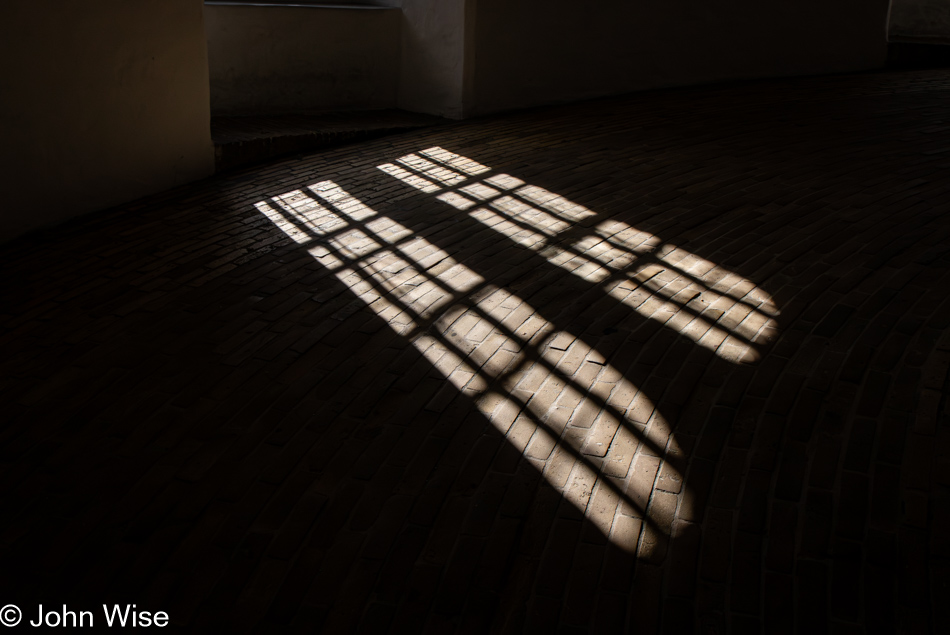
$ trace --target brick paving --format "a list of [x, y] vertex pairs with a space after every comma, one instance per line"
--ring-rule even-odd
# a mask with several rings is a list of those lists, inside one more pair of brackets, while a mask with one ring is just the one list
[[949, 72], [916, 71], [798, 79], [655, 92], [487, 118], [394, 136], [234, 172], [0, 246], [0, 393], [4, 409], [0, 454], [5, 509], [0, 526], [0, 603], [90, 610], [113, 601], [169, 612], [172, 629], [184, 632], [654, 633], [920, 633], [946, 630], [950, 576], [950, 240]]
[[215, 146], [215, 160], [217, 169], [221, 171], [254, 164], [283, 155], [320, 150], [350, 142], [365, 140], [400, 132], [441, 124], [448, 120], [437, 117], [393, 109], [367, 111], [307, 113], [264, 116], [215, 116], [211, 118], [211, 136]]

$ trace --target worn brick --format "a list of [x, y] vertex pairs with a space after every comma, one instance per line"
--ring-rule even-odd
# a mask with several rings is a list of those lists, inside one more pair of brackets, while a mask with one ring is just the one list
[[[279, 160], [118, 207], [0, 246], [0, 394], [6, 414], [0, 436], [0, 477], [10, 498], [0, 530], [5, 598], [66, 601], [135, 594], [140, 604], [167, 602], [179, 630], [271, 632], [930, 632], [945, 621], [947, 501], [950, 468], [947, 207], [950, 197], [943, 150], [944, 70], [808, 78], [640, 94], [428, 129]], [[298, 220], [274, 223], [256, 203]]]

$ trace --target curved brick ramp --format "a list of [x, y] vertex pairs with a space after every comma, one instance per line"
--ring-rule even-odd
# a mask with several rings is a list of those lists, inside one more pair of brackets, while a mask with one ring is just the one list
[[170, 614], [173, 627], [186, 632], [716, 632], [938, 632], [947, 625], [947, 370], [950, 363], [950, 188], [946, 113], [950, 74], [932, 71], [794, 80], [652, 93], [482, 120], [366, 143], [230, 175], [70, 224], [2, 247], [2, 481], [7, 494], [0, 534], [3, 602], [80, 609], [116, 601]]

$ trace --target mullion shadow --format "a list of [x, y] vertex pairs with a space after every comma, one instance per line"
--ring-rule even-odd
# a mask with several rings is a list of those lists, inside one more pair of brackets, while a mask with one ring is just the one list
[[[440, 201], [446, 193], [462, 196], [473, 206], [491, 206], [495, 211], [504, 215], [506, 220], [529, 232], [544, 235], [545, 247], [563, 250], [592, 265], [609, 271], [608, 277], [598, 281], [598, 285], [606, 285], [612, 282], [634, 281], [647, 286], [649, 279], [637, 280], [636, 275], [651, 264], [670, 269], [675, 277], [681, 277], [721, 297], [730, 297], [734, 303], [748, 307], [751, 312], [769, 314], [761, 310], [761, 303], [753, 303], [745, 300], [745, 295], [737, 297], [728, 290], [716, 291], [705, 281], [667, 261], [652, 246], [641, 252], [626, 245], [619, 244], [610, 237], [590, 231], [575, 219], [567, 218], [561, 213], [520, 194], [514, 188], [530, 187], [521, 182], [507, 191], [495, 182], [485, 186], [499, 191], [494, 195], [474, 201], [464, 192], [464, 188], [483, 183], [494, 176], [508, 176], [498, 172], [490, 171], [485, 174], [480, 174], [477, 181], [472, 177], [457, 184], [440, 186], [433, 183], [433, 187], [440, 187]], [[560, 220], [568, 224], [568, 228], [552, 235], [516, 217], [494, 204], [507, 197], [516, 198], [529, 207], [542, 213], [558, 215]], [[577, 249], [575, 245], [588, 238], [606, 243], [616, 250], [634, 257], [630, 264], [619, 268], [598, 260]], [[687, 306], [699, 293], [684, 302], [677, 302], [682, 309], [716, 328], [728, 328], [730, 335], [750, 345], [755, 345], [754, 334], [750, 336], [715, 322], [709, 322], [699, 311]], [[664, 285], [650, 289], [653, 293], [662, 294], [671, 301], [675, 295], [664, 292], [664, 287], [673, 282], [675, 278]], [[413, 166], [405, 165], [406, 170], [412, 171], [417, 170]], [[538, 252], [537, 243], [527, 247]], [[463, 208], [459, 204], [449, 203], [458, 208], [467, 210], [469, 206]], [[725, 315], [732, 308], [722, 311]]]
[[[606, 398], [593, 394], [559, 371], [556, 365], [543, 358], [534, 347], [527, 345], [516, 333], [482, 310], [470, 298], [488, 284], [483, 283], [463, 297], [459, 297], [436, 277], [420, 271], [419, 275], [423, 276], [443, 291], [448, 299], [441, 306], [445, 308], [462, 303], [508, 339], [521, 342], [521, 347], [525, 352], [525, 358], [521, 365], [527, 367], [535, 363], [545, 368], [550, 375], [560, 378], [564, 383], [597, 405], [600, 410], [613, 418], [640, 438], [640, 443], [650, 448], [654, 455], [661, 457], [665, 455], [665, 448], [661, 448], [651, 439], [629, 424], [625, 414], [609, 404]], [[434, 328], [441, 316], [425, 318], [384, 287], [376, 285], [375, 289], [392, 304], [415, 316], [416, 327], [400, 335], [408, 340], [422, 333], [430, 335], [464, 362], [471, 359], [470, 354]], [[543, 429], [554, 439], [562, 438], [564, 430], [555, 429], [542, 419], [543, 413], [530, 413], [530, 400], [523, 400], [512, 393], [517, 387], [504, 382], [508, 377], [513, 376], [517, 369], [494, 376], [482, 372], [481, 368], [470, 364], [486, 383], [488, 387], [482, 394], [492, 391], [501, 394], [518, 405], [519, 412], [527, 414], [538, 427]], [[576, 447], [567, 443], [566, 447], [575, 459], [597, 474], [599, 468]], [[606, 478], [604, 484], [613, 490], [622, 500], [633, 508], [645, 512], [638, 503]], [[363, 222], [350, 219], [348, 229], [358, 228], [369, 236], [375, 235]], [[336, 256], [346, 263], [358, 266], [363, 257], [354, 259], [336, 249]], [[644, 521], [653, 523], [644, 512]], [[407, 261], [413, 261], [411, 256], [403, 254]], [[645, 420], [644, 427], [649, 426], [650, 422]]]
[[[608, 261], [596, 259], [607, 251], [582, 252], [574, 243], [562, 252], [611, 273], [605, 281], [584, 279], [509, 235], [467, 214], [451, 213], [452, 203], [439, 210], [447, 190], [404, 164], [393, 177], [413, 189], [402, 195], [389, 186], [381, 202], [379, 188], [364, 180], [355, 181], [353, 189], [328, 180], [297, 191], [299, 195], [347, 224], [326, 235], [311, 231], [304, 247], [324, 263], [332, 263], [338, 278], [376, 312], [390, 306], [411, 321], [398, 335], [410, 341], [432, 342], [418, 353], [442, 376], [442, 393], [457, 393], [458, 403], [471, 402], [516, 456], [548, 479], [548, 457], [532, 463], [528, 438], [515, 444], [509, 434], [518, 419], [530, 424], [531, 442], [541, 434], [570, 457], [571, 473], [553, 489], [560, 501], [580, 513], [574, 518], [596, 530], [607, 543], [638, 560], [659, 565], [675, 540], [668, 521], [655, 518], [654, 495], [673, 498], [688, 506], [699, 505], [688, 517], [702, 519], [707, 503], [703, 488], [694, 496], [685, 471], [692, 449], [691, 440], [682, 449], [677, 439], [675, 420], [667, 421], [661, 407], [678, 417], [682, 410], [666, 397], [688, 389], [691, 373], [665, 365], [658, 376], [659, 344], [690, 352], [689, 364], [718, 361], [714, 351], [680, 329], [703, 320], [703, 334], [716, 328], [756, 351], [755, 337], [744, 338], [735, 328], [756, 310], [743, 299], [752, 291], [736, 282], [724, 293], [663, 258], [677, 259], [676, 247], [655, 248], [656, 237], [626, 225], [622, 231], [645, 239], [649, 251], [635, 249], [599, 232], [588, 218], [563, 219], [530, 198], [519, 199], [543, 221], [565, 222], [567, 227], [545, 237], [546, 245], [592, 241], [618, 253]], [[454, 341], [450, 331], [463, 316], [470, 317], [515, 346], [515, 353], [502, 368], [487, 368], [490, 356], [479, 359], [477, 343]], [[593, 376], [586, 357], [571, 367], [566, 353], [549, 360], [542, 350], [554, 333], [569, 333], [582, 355], [602, 358]], [[525, 336], [511, 320], [515, 309], [498, 318], [478, 304], [500, 290], [525, 307]], [[578, 395], [572, 413], [583, 403], [596, 411], [586, 426], [575, 427], [572, 414], [558, 418], [558, 402], [569, 393]], [[635, 440], [620, 477], [608, 471], [611, 447], [623, 433]], [[728, 305], [711, 325], [693, 303], [708, 290]], [[483, 410], [480, 403], [497, 395], [517, 413], [498, 427], [492, 419], [498, 409]], [[588, 327], [600, 319], [598, 312], [615, 318], [619, 337], [600, 337]], [[634, 267], [645, 275], [617, 298], [603, 285], [631, 279], [625, 273]], [[461, 290], [442, 277], [459, 265], [478, 279]], [[614, 528], [623, 519], [637, 518], [638, 536], [632, 541], [614, 537]], [[609, 421], [607, 450], [588, 453], [600, 423]], [[656, 492], [661, 472], [682, 477], [677, 493]], [[543, 234], [530, 220], [497, 214], [518, 231]], [[456, 179], [452, 186], [462, 196], [465, 188], [502, 173], [486, 170], [476, 179]], [[635, 466], [652, 461], [657, 465], [650, 483], [635, 480]], [[594, 506], [606, 492], [615, 500], [609, 518], [600, 518]], [[535, 403], [535, 392], [549, 381], [561, 392]], [[395, 227], [393, 243], [373, 229], [381, 219]], [[651, 412], [644, 422], [634, 418], [634, 406], [642, 396]], [[718, 320], [734, 307], [744, 307], [745, 313], [730, 326]], [[606, 390], [598, 383], [607, 367], [616, 377]], [[559, 558], [563, 550], [543, 548], [543, 559]], [[629, 398], [613, 396], [623, 384], [632, 388]], [[610, 266], [624, 256], [636, 258], [625, 267]], [[578, 503], [574, 486], [590, 486]], [[351, 215], [353, 200], [361, 206], [360, 219]], [[285, 205], [282, 217], [294, 217], [296, 208]], [[536, 597], [538, 580], [532, 577], [530, 597]], [[443, 410], [436, 404], [431, 415], [435, 422]], [[628, 369], [609, 366], [613, 356]], [[428, 350], [443, 357], [437, 366]], [[739, 300], [731, 295], [732, 288], [744, 293]], [[488, 205], [511, 194], [500, 192]], [[726, 271], [714, 284], [736, 274]], [[649, 299], [648, 314], [639, 309]], [[425, 400], [439, 398], [427, 390]], [[293, 225], [307, 232], [305, 222]], [[398, 174], [419, 180], [409, 183]]]

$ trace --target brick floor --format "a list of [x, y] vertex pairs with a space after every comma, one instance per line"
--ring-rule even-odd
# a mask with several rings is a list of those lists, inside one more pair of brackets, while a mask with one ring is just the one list
[[215, 160], [218, 171], [259, 163], [263, 160], [296, 153], [322, 150], [349, 142], [361, 141], [391, 134], [446, 123], [446, 119], [393, 109], [382, 110], [320, 113], [272, 116], [216, 116], [211, 118], [211, 134], [215, 147]]
[[0, 384], [4, 414], [0, 450], [5, 509], [0, 526], [0, 603], [89, 610], [111, 601], [169, 613], [174, 629], [191, 632], [729, 632], [938, 632], [946, 629], [950, 554], [950, 215], [949, 72], [917, 71], [789, 80], [655, 92], [483, 119], [395, 136], [236, 172], [76, 221], [2, 246]]

